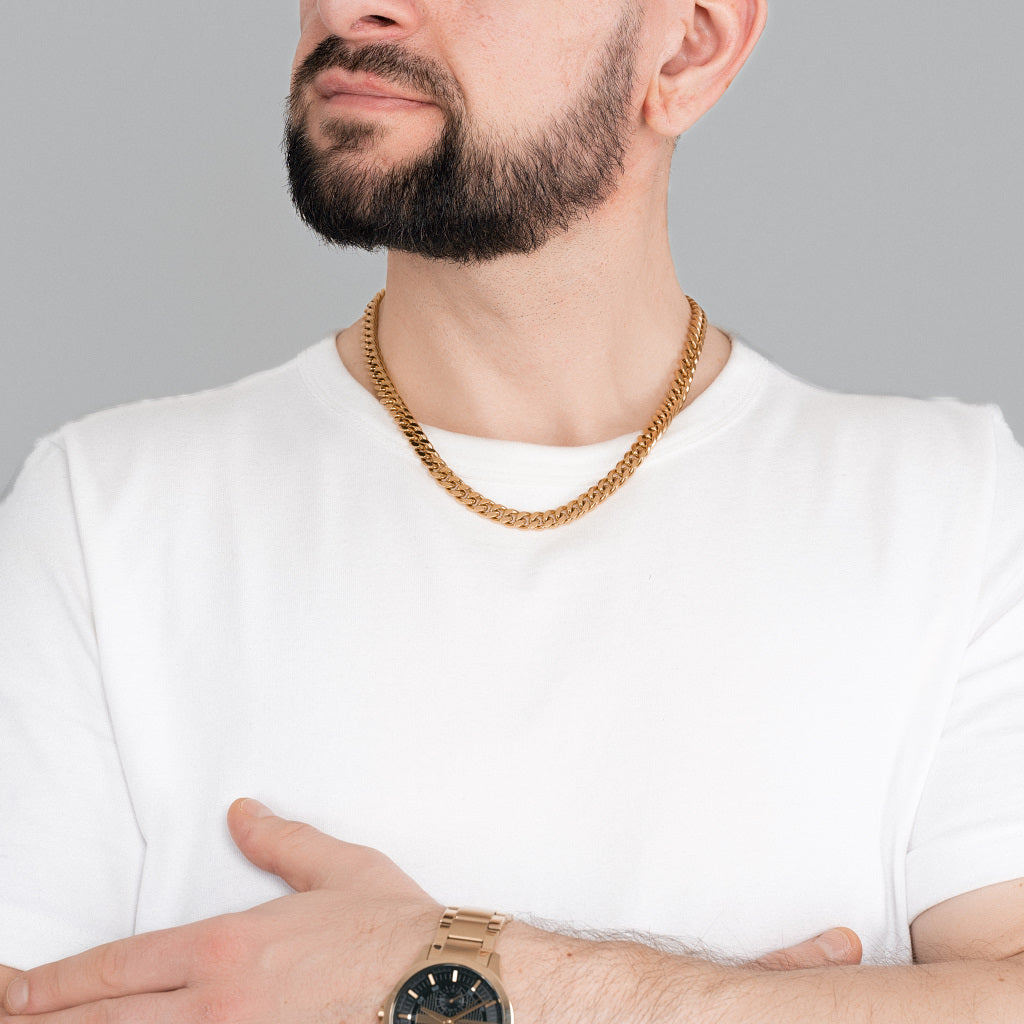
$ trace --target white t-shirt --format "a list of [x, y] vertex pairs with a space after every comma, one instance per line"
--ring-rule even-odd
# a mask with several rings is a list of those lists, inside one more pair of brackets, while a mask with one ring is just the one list
[[[595, 512], [561, 530], [525, 534], [482, 521], [436, 486], [381, 406], [347, 374], [327, 340], [282, 367], [220, 390], [115, 409], [67, 427], [37, 446], [0, 514], [0, 962], [26, 967], [113, 938], [247, 907], [286, 891], [233, 849], [222, 817], [232, 798], [247, 794], [342, 837], [381, 848], [440, 901], [491, 906], [590, 926], [660, 932], [736, 956], [754, 956], [843, 924], [861, 933], [870, 958], [909, 956], [908, 922], [942, 899], [1024, 874], [1024, 459], [997, 412], [953, 403], [829, 394], [791, 378], [739, 342], [719, 379], [676, 420], [635, 477]], [[455, 470], [486, 496], [524, 509], [555, 506], [586, 489], [618, 459], [631, 439], [568, 450], [433, 432], [433, 441]]]

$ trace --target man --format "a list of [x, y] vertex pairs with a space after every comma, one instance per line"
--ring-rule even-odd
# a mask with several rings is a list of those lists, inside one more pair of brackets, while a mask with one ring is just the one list
[[[493, 917], [507, 997], [521, 1021], [667, 1016], [680, 1021], [1018, 1020], [1024, 994], [1024, 810], [1020, 790], [1024, 616], [1024, 458], [995, 414], [957, 406], [826, 395], [791, 379], [704, 320], [674, 280], [664, 202], [673, 141], [716, 101], [746, 59], [764, 22], [764, 0], [521, 0], [306, 0], [287, 131], [292, 188], [300, 213], [331, 241], [390, 249], [386, 297], [362, 321], [284, 367], [218, 392], [117, 411], [67, 428], [36, 450], [3, 512], [3, 675], [8, 703], [3, 945], [9, 1020], [370, 1020], [430, 943], [446, 948], [439, 898], [681, 938], [685, 952], [662, 951], [623, 937], [588, 940]], [[495, 1019], [497, 1004], [460, 994], [394, 1018], [436, 1024]], [[255, 792], [359, 846], [278, 820], [255, 802], [233, 805], [228, 826], [247, 862], [218, 828], [222, 808], [239, 792]], [[27, 968], [135, 932], [147, 934], [22, 974]], [[871, 963], [857, 967], [857, 940], [829, 929], [853, 926]], [[840, 943], [831, 954], [803, 943], [821, 932]]]

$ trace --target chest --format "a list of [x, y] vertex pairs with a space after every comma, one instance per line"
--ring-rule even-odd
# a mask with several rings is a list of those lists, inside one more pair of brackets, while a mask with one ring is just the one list
[[[170, 603], [194, 614], [141, 621], [131, 673], [146, 685], [116, 694], [114, 714], [125, 737], [126, 767], [142, 818], [154, 807], [150, 845], [154, 879], [178, 878], [182, 901], [201, 917], [189, 878], [213, 865], [223, 903], [251, 901], [252, 880], [218, 824], [230, 799], [247, 792], [345, 838], [381, 848], [439, 899], [502, 907], [592, 926], [667, 933], [738, 955], [754, 955], [843, 922], [891, 947], [903, 941], [901, 866], [916, 799], [942, 716], [957, 652], [942, 603], [908, 599], [907, 574], [868, 542], [828, 560], [814, 558], [815, 545], [775, 530], [773, 548], [764, 551], [757, 534], [702, 535], [626, 544], [613, 558], [549, 546], [470, 560], [426, 534], [389, 534], [389, 550], [325, 540], [239, 555], [218, 588], [204, 573], [200, 591]], [[161, 837], [157, 807], [170, 790], [200, 805], [173, 838]]]

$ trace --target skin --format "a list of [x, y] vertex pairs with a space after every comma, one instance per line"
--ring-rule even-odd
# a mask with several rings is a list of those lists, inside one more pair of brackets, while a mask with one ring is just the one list
[[[679, 350], [688, 311], [668, 249], [666, 196], [673, 141], [715, 103], [742, 66], [764, 24], [765, 0], [648, 0], [634, 99], [634, 132], [621, 187], [609, 202], [537, 253], [459, 268], [399, 253], [390, 255], [380, 343], [397, 386], [420, 421], [464, 433], [558, 445], [586, 444], [639, 430], [658, 406]], [[241, 913], [121, 941], [23, 974], [0, 967], [0, 987], [8, 981], [4, 1024], [229, 1021], [371, 1023], [388, 990], [421, 953], [432, 937], [442, 907], [380, 852], [347, 844], [240, 802], [229, 813], [229, 826], [240, 849], [254, 864], [285, 879], [296, 893]], [[502, 973], [522, 1024], [653, 1020], [757, 1022], [1017, 1022], [1024, 1002], [1024, 879], [960, 895], [921, 914], [912, 924], [915, 966], [862, 968], [857, 937], [842, 929], [747, 966], [724, 966], [623, 942], [582, 941], [513, 922], [501, 934]], [[444, 64], [459, 83], [469, 114], [481, 128], [528, 126], [557, 111], [622, 10], [616, 0], [302, 0], [298, 62], [330, 33], [358, 42], [391, 40]], [[373, 117], [382, 130], [371, 146], [352, 157], [386, 166], [423, 152], [439, 131], [439, 114], [427, 100], [375, 105], [365, 98], [311, 115]], [[700, 395], [728, 360], [729, 340], [712, 329], [691, 394]], [[354, 376], [368, 386], [355, 330], [339, 334], [338, 354]], [[701, 239], [692, 239], [690, 257], [699, 259]]]
[[[336, 840], [307, 825], [281, 819], [253, 800], [240, 800], [229, 809], [228, 824], [237, 846], [254, 864], [283, 878], [297, 892], [253, 909], [112, 943], [57, 963], [10, 976], [3, 1024], [190, 1024], [195, 1021], [262, 1022], [269, 1024], [371, 1024], [394, 983], [421, 959], [434, 934], [442, 907], [381, 852]], [[500, 935], [503, 977], [518, 1020], [533, 1024], [666, 1020], [698, 1024], [727, 1020], [771, 1024], [964, 1021], [1016, 1023], [1024, 993], [1024, 966], [1018, 957], [996, 962], [993, 953], [1013, 948], [1020, 937], [1019, 913], [1010, 929], [996, 927], [978, 912], [990, 909], [1003, 927], [1011, 922], [1013, 883], [957, 898], [928, 913], [958, 917], [970, 938], [962, 950], [944, 949], [956, 959], [928, 967], [859, 967], [860, 944], [850, 931], [838, 930], [744, 966], [723, 966], [692, 957], [664, 953], [627, 941], [594, 941], [562, 936], [512, 920]], [[984, 948], [986, 960], [967, 959]]]
[[[664, 2], [652, 5], [644, 30], [633, 102], [635, 133], [622, 186], [610, 201], [537, 253], [462, 267], [398, 253], [389, 254], [386, 299], [380, 320], [381, 347], [396, 385], [420, 421], [459, 432], [546, 444], [585, 444], [633, 433], [644, 427], [664, 396], [690, 314], [670, 257], [667, 222], [667, 182], [674, 137], [707, 109], [737, 71], [760, 29], [757, 5], [721, 27], [734, 45], [729, 52], [714, 49], [715, 26], [702, 9]], [[331, 32], [351, 41], [390, 41], [444, 63], [460, 85], [469, 118], [483, 130], [499, 131], [539, 123], [558, 111], [575, 84], [590, 72], [589, 58], [607, 38], [622, 12], [620, 0], [503, 3], [499, 0], [435, 3], [395, 0], [385, 5], [304, 2], [298, 61]], [[440, 116], [430, 108], [381, 116], [385, 137], [357, 159], [392, 164], [422, 152], [436, 137]], [[692, 394], [694, 398], [710, 383], [728, 357], [729, 342], [720, 331], [711, 330]], [[339, 336], [339, 354], [356, 379], [369, 388], [356, 328]], [[649, 73], [668, 61], [688, 99], [666, 88], [676, 77]]]
[[[1, 1018], [7, 1022], [173, 1021], [192, 1022], [199, 1020], [300, 1022], [335, 1021], [369, 1024], [396, 979], [426, 951], [443, 908], [379, 851], [333, 839], [308, 826], [276, 817], [255, 800], [239, 800], [229, 810], [228, 824], [237, 845], [253, 863], [284, 878], [297, 893], [247, 911], [103, 946], [66, 961], [23, 974], [3, 968], [9, 1010], [16, 980], [30, 980], [31, 996], [20, 1015]], [[849, 930], [838, 930], [772, 954], [742, 968], [752, 974], [801, 970], [832, 964], [857, 964], [861, 953], [859, 939]], [[529, 1021], [538, 1017], [543, 998], [512, 952], [515, 945], [526, 950], [547, 934], [513, 920], [502, 933], [503, 976], [517, 1014]], [[561, 937], [556, 960], [586, 954], [593, 943]]]

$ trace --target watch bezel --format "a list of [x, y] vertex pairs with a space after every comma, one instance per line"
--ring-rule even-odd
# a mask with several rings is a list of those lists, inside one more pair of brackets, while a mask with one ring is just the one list
[[[503, 1016], [503, 1024], [514, 1024], [514, 1012], [500, 976], [500, 956], [496, 953], [491, 953], [487, 966], [474, 961], [472, 957], [461, 956], [456, 953], [440, 953], [429, 945], [424, 955], [409, 968], [390, 992], [383, 1006], [378, 1012], [378, 1018], [385, 1024], [399, 1024], [394, 1018], [398, 998], [413, 977], [432, 966], [451, 965], [468, 969], [483, 978], [486, 983], [491, 986], [498, 997]], [[478, 1024], [478, 1022], [468, 1022], [468, 1024]]]

